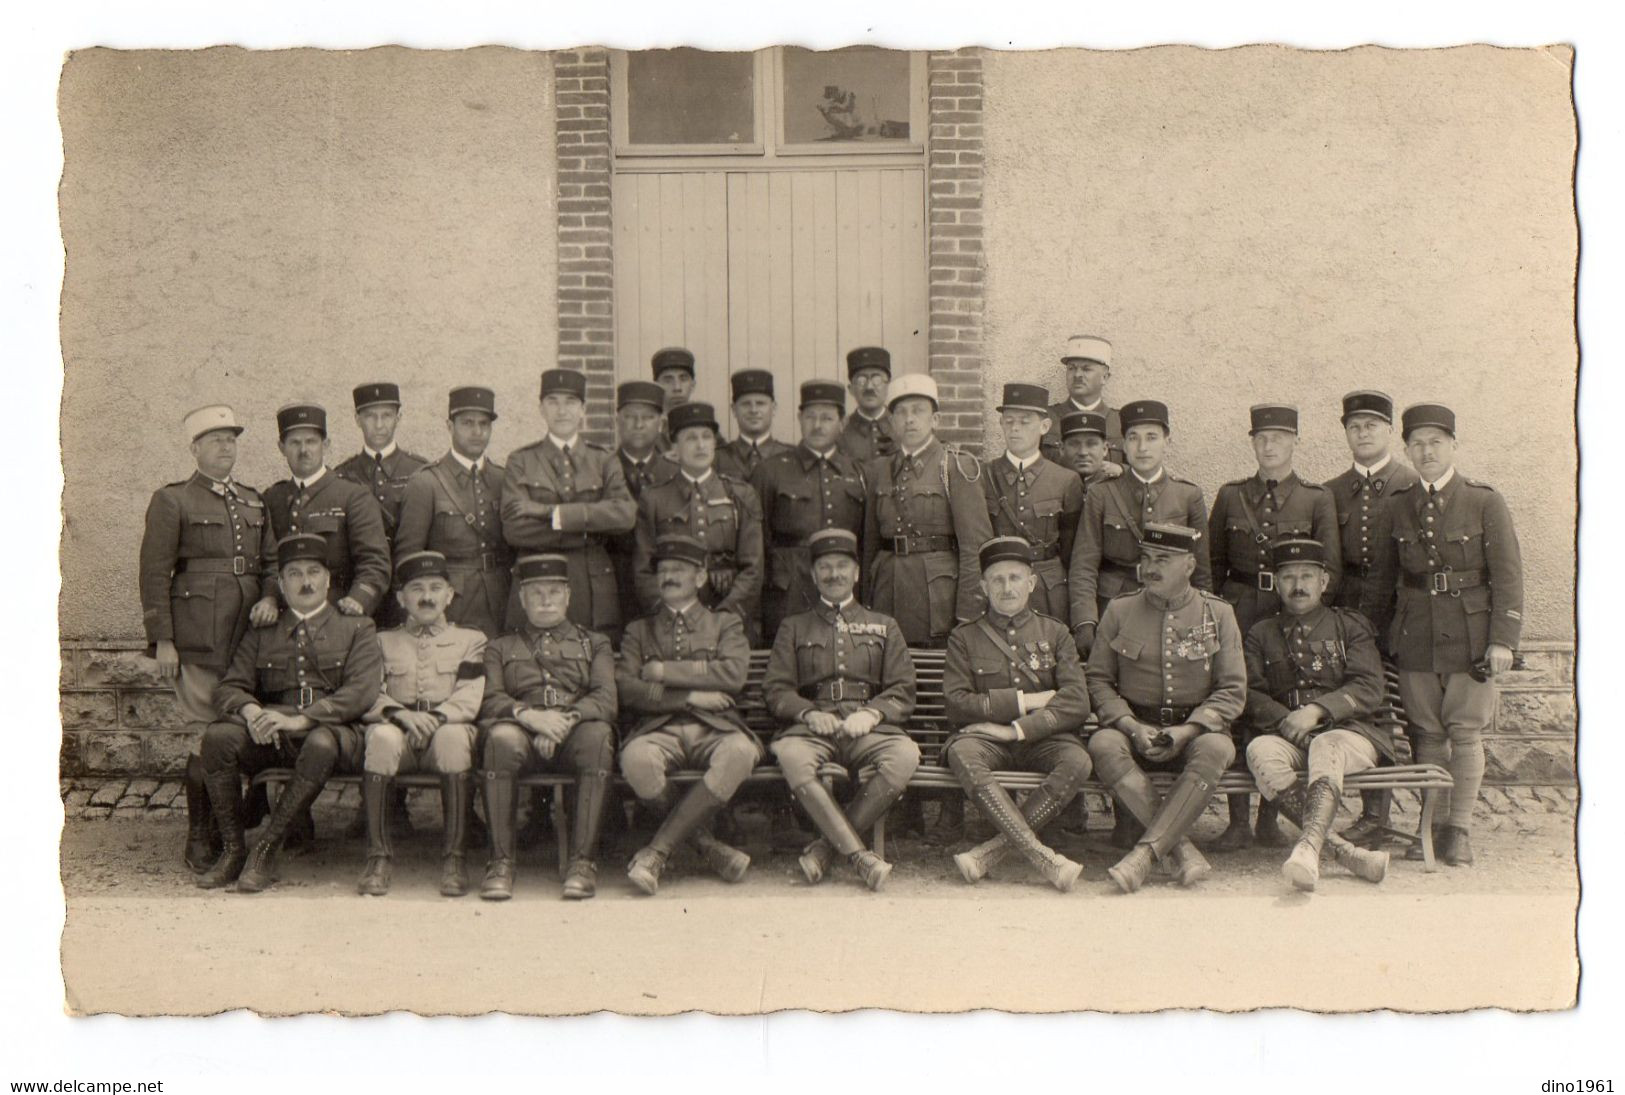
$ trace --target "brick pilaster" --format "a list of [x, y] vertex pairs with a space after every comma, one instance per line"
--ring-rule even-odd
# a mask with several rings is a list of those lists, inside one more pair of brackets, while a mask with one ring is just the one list
[[936, 380], [941, 398], [941, 434], [945, 439], [981, 449], [985, 432], [983, 331], [984, 295], [983, 206], [983, 99], [981, 50], [969, 48], [951, 52], [932, 52], [928, 59], [929, 88], [928, 191], [929, 241], [929, 318], [928, 369]]

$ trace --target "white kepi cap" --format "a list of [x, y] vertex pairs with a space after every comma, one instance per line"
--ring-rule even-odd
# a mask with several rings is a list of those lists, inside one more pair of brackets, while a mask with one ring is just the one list
[[206, 433], [221, 429], [229, 429], [236, 435], [240, 435], [244, 428], [237, 423], [231, 406], [221, 404], [203, 406], [187, 414], [182, 421], [187, 442], [190, 443]]
[[887, 391], [887, 404], [888, 410], [894, 407], [899, 400], [912, 397], [923, 397], [930, 400], [935, 410], [940, 408], [937, 384], [929, 374], [922, 372], [902, 374], [890, 380]]
[[1073, 360], [1085, 360], [1096, 361], [1110, 367], [1112, 360], [1112, 343], [1102, 338], [1084, 335], [1072, 335], [1067, 341], [1066, 350], [1061, 359], [1063, 363]]

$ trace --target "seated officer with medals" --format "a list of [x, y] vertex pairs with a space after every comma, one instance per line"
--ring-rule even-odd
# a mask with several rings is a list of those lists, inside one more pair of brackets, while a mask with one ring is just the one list
[[[1139, 571], [1143, 588], [1108, 602], [1085, 671], [1100, 727], [1089, 740], [1089, 751], [1101, 781], [1111, 788], [1118, 804], [1147, 828], [1143, 836], [1109, 874], [1123, 892], [1133, 892], [1143, 884], [1154, 862], [1171, 859], [1179, 882], [1187, 886], [1209, 873], [1209, 864], [1186, 836], [1208, 803], [1223, 771], [1236, 756], [1228, 730], [1244, 708], [1246, 675], [1241, 638], [1231, 606], [1221, 598], [1191, 585], [1202, 534], [1194, 528], [1148, 522], [1144, 527]], [[1147, 767], [1181, 772], [1166, 799], [1160, 801], [1145, 771]]]
[[[750, 652], [742, 622], [734, 614], [706, 609], [698, 594], [706, 579], [706, 547], [690, 537], [674, 535], [658, 539], [653, 556], [662, 607], [654, 614], [632, 622], [624, 633], [617, 669], [617, 688], [622, 710], [640, 715], [620, 753], [622, 774], [641, 801], [666, 817], [648, 844], [634, 855], [628, 870], [629, 879], [644, 894], [654, 894], [669, 856], [690, 837], [713, 870], [728, 882], [740, 882], [750, 864], [750, 856], [717, 840], [707, 828], [712, 816], [730, 800], [763, 755], [761, 746], [746, 726], [734, 703], [745, 684]], [[704, 767], [704, 776], [679, 800], [667, 778], [673, 770]]]
[[[1001, 835], [953, 858], [966, 882], [977, 882], [1012, 846], [1062, 892], [1070, 892], [1083, 867], [1048, 848], [1036, 834], [1060, 815], [1091, 771], [1091, 760], [1076, 732], [1085, 724], [1090, 708], [1086, 678], [1067, 625], [1028, 607], [1036, 582], [1029, 543], [1018, 536], [997, 537], [981, 547], [982, 582], [990, 607], [980, 619], [957, 627], [947, 641], [944, 680], [946, 716], [957, 730], [944, 749], [948, 764], [969, 796]], [[1013, 768], [1044, 773], [1044, 782], [1027, 796], [1020, 810], [993, 777], [994, 770]]]
[[[1382, 757], [1395, 758], [1391, 734], [1369, 720], [1383, 696], [1383, 671], [1373, 629], [1357, 612], [1322, 605], [1329, 578], [1324, 545], [1313, 539], [1279, 540], [1272, 548], [1269, 564], [1282, 605], [1282, 613], [1254, 624], [1243, 643], [1248, 675], [1246, 715], [1257, 735], [1248, 744], [1245, 757], [1263, 796], [1303, 832], [1281, 872], [1298, 889], [1314, 890], [1323, 847], [1329, 846], [1335, 861], [1370, 882], [1383, 880], [1389, 853], [1359, 849], [1331, 830], [1345, 775], [1374, 768]], [[1307, 790], [1297, 771], [1308, 760]]]
[[572, 589], [569, 558], [559, 554], [525, 555], [517, 561], [515, 578], [527, 623], [519, 631], [488, 642], [485, 653], [485, 692], [480, 715], [485, 734], [481, 773], [491, 853], [479, 896], [490, 901], [511, 898], [515, 868], [515, 794], [518, 776], [530, 770], [569, 771], [576, 776], [569, 863], [562, 892], [565, 899], [586, 899], [595, 896], [595, 860], [611, 777], [617, 704], [613, 653], [608, 639], [567, 619]]
[[[771, 745], [795, 799], [823, 834], [800, 856], [799, 865], [808, 882], [817, 883], [825, 876], [836, 851], [847, 858], [871, 890], [881, 889], [892, 867], [867, 848], [859, 834], [868, 831], [903, 792], [919, 763], [919, 748], [901, 728], [914, 709], [916, 673], [901, 631], [894, 619], [862, 607], [853, 595], [859, 571], [857, 538], [847, 530], [830, 528], [809, 537], [810, 563], [821, 600], [814, 609], [786, 618], [778, 631], [763, 682], [764, 699], [772, 716], [788, 724]], [[863, 784], [843, 812], [817, 777], [819, 765], [835, 760], [854, 771], [871, 767], [875, 774]]]
[[[356, 772], [362, 767], [363, 733], [358, 723], [377, 697], [382, 679], [382, 660], [373, 621], [365, 615], [345, 615], [329, 604], [328, 544], [320, 534], [300, 534], [283, 538], [276, 546], [280, 591], [288, 606], [273, 624], [248, 630], [213, 695], [219, 720], [207, 727], [202, 744], [204, 782], [223, 843], [221, 857], [196, 882], [201, 888], [222, 888], [235, 881], [237, 892], [259, 892], [274, 882], [274, 859], [294, 819], [305, 814], [333, 772]], [[293, 767], [293, 775], [252, 851], [246, 849], [241, 804], [241, 778], [269, 767]]]

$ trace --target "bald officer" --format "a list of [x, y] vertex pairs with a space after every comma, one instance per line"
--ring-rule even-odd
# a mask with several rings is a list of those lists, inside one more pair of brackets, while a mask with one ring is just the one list
[[[394, 439], [400, 421], [401, 399], [398, 384], [381, 380], [360, 385], [352, 391], [356, 422], [363, 436], [362, 450], [333, 469], [338, 476], [369, 491], [378, 502], [392, 558], [397, 549], [395, 543], [407, 486], [413, 474], [429, 463], [424, 459], [399, 447]], [[382, 597], [375, 617], [381, 629], [398, 625], [404, 618], [394, 597]]]
[[690, 401], [696, 382], [695, 355], [684, 347], [667, 347], [656, 351], [651, 357], [651, 368], [654, 379], [666, 393], [664, 405], [667, 410]]
[[1031, 594], [1031, 609], [1066, 624], [1070, 609], [1066, 574], [1084, 501], [1084, 488], [1079, 476], [1040, 454], [1040, 443], [1050, 423], [1046, 391], [1039, 385], [1007, 383], [999, 410], [1007, 451], [984, 465], [983, 486], [993, 534], [1020, 537], [1030, 545], [1031, 563], [1038, 582]]
[[813, 380], [801, 384], [798, 420], [802, 439], [796, 447], [765, 460], [753, 479], [763, 514], [763, 539], [767, 557], [766, 578], [762, 599], [764, 635], [772, 639], [784, 617], [806, 611], [816, 603], [818, 594], [811, 578], [806, 538], [824, 528], [843, 528], [858, 536], [862, 528], [866, 479], [859, 465], [838, 446], [845, 409], [845, 390], [839, 383]]
[[[158, 489], [148, 505], [139, 558], [139, 584], [149, 656], [156, 659], [159, 676], [172, 681], [180, 718], [200, 742], [203, 731], [215, 717], [212, 693], [250, 622], [263, 627], [276, 619], [274, 586], [265, 580], [266, 562], [275, 558], [274, 541], [260, 494], [232, 478], [241, 428], [231, 407], [217, 403], [187, 413], [181, 425], [197, 470], [191, 476]], [[208, 869], [220, 853], [220, 839], [209, 810], [196, 741], [184, 775], [189, 829], [183, 859], [196, 874]]]
[[[651, 381], [628, 381], [618, 385], [616, 397], [617, 458], [634, 503], [641, 498], [645, 490], [668, 481], [678, 473], [676, 461], [662, 454], [666, 448], [664, 409], [665, 389]], [[623, 621], [635, 620], [645, 613], [638, 596], [633, 569], [636, 530], [609, 536], [606, 542], [614, 567]]]
[[717, 444], [716, 471], [742, 482], [748, 482], [766, 459], [777, 454], [790, 451], [791, 446], [772, 437], [771, 432], [776, 407], [773, 374], [760, 368], [735, 371], [730, 380], [732, 395], [732, 412], [740, 434], [734, 441]]
[[[1144, 529], [1140, 571], [1143, 589], [1114, 598], [1107, 606], [1085, 673], [1100, 727], [1089, 740], [1089, 751], [1100, 780], [1110, 787], [1118, 803], [1146, 828], [1130, 852], [1108, 872], [1123, 893], [1138, 890], [1155, 862], [1171, 859], [1179, 883], [1189, 885], [1209, 873], [1210, 867], [1187, 834], [1205, 809], [1221, 775], [1236, 755], [1228, 729], [1244, 709], [1246, 673], [1241, 637], [1230, 605], [1221, 598], [1191, 585], [1201, 541], [1199, 529], [1148, 522]], [[1159, 799], [1146, 773], [1147, 768], [1180, 772], [1166, 799]]]
[[1112, 344], [1105, 339], [1086, 335], [1074, 335], [1069, 338], [1061, 361], [1067, 372], [1068, 397], [1049, 407], [1050, 425], [1043, 442], [1044, 456], [1057, 463], [1063, 463], [1063, 420], [1067, 415], [1084, 412], [1101, 416], [1106, 424], [1106, 461], [1120, 473], [1125, 461], [1123, 447], [1123, 428], [1118, 411], [1106, 404], [1104, 390], [1111, 373]]
[[512, 553], [502, 535], [500, 500], [505, 469], [486, 456], [496, 416], [494, 391], [486, 387], [466, 386], [450, 390], [447, 423], [452, 447], [439, 460], [414, 473], [407, 486], [395, 543], [399, 556], [430, 550], [442, 553], [454, 595], [446, 612], [448, 623], [481, 631], [488, 639], [500, 635], [509, 597]]
[[[786, 618], [776, 635], [762, 688], [769, 712], [784, 726], [770, 746], [796, 801], [822, 834], [798, 859], [804, 877], [815, 885], [826, 875], [836, 852], [847, 858], [871, 892], [882, 888], [892, 867], [864, 845], [863, 837], [902, 793], [919, 763], [919, 748], [902, 728], [915, 707], [915, 671], [901, 630], [893, 619], [859, 605], [853, 593], [859, 576], [858, 543], [849, 531], [831, 528], [809, 537], [809, 554], [820, 601], [814, 609]], [[873, 771], [843, 811], [818, 779], [818, 767], [834, 760], [854, 772]]]
[[[1366, 616], [1379, 615], [1388, 590], [1395, 589], [1397, 601], [1387, 638], [1397, 666], [1401, 698], [1416, 735], [1415, 760], [1447, 766], [1454, 781], [1446, 823], [1435, 837], [1439, 856], [1452, 866], [1474, 862], [1468, 831], [1486, 766], [1482, 735], [1495, 716], [1499, 676], [1510, 670], [1522, 627], [1523, 575], [1519, 542], [1503, 496], [1486, 483], [1466, 477], [1456, 469], [1456, 415], [1440, 403], [1420, 403], [1405, 409], [1401, 432], [1420, 481], [1395, 490], [1379, 519], [1380, 550], [1366, 596]], [[1406, 854], [1421, 857], [1419, 844]]]
[[839, 442], [843, 451], [861, 467], [876, 457], [894, 455], [897, 443], [887, 407], [887, 391], [892, 378], [891, 358], [888, 351], [881, 347], [858, 347], [847, 354], [849, 388], [855, 402], [855, 410], [844, 422]]
[[[570, 585], [569, 618], [585, 627], [618, 637], [621, 622], [620, 601], [605, 538], [633, 529], [637, 507], [629, 492], [617, 458], [606, 449], [579, 437], [585, 414], [586, 378], [579, 370], [550, 369], [541, 377], [541, 410], [547, 425], [547, 436], [511, 453], [504, 478], [500, 503], [504, 538], [516, 551], [557, 554], [566, 560]], [[515, 603], [510, 597], [509, 621], [516, 619]]]
[[[956, 732], [943, 749], [948, 764], [966, 793], [1000, 835], [953, 858], [967, 882], [977, 882], [1012, 846], [1056, 888], [1069, 893], [1083, 868], [1045, 845], [1038, 833], [1058, 818], [1091, 771], [1090, 758], [1078, 736], [1090, 711], [1087, 681], [1068, 629], [1059, 621], [1033, 611], [1029, 601], [1040, 580], [1034, 570], [1031, 545], [1019, 537], [1002, 536], [986, 542], [979, 554], [989, 609], [979, 620], [958, 626], [948, 639], [944, 677], [946, 716]], [[994, 772], [1013, 768], [1041, 773], [1045, 779], [1018, 808], [994, 778]]]

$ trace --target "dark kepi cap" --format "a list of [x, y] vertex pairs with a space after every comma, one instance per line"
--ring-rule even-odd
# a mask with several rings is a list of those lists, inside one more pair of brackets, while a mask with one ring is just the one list
[[1171, 524], [1148, 522], [1144, 525], [1142, 536], [1142, 545], [1180, 552], [1194, 553], [1197, 542], [1201, 536], [1200, 531], [1186, 526]]
[[1119, 412], [1121, 425], [1125, 431], [1133, 426], [1147, 423], [1160, 425], [1166, 430], [1171, 431], [1170, 417], [1167, 405], [1161, 401], [1151, 400], [1140, 400], [1125, 404]]
[[715, 433], [720, 433], [720, 427], [714, 409], [711, 404], [704, 402], [688, 402], [672, 408], [667, 412], [667, 429], [668, 437], [674, 440], [682, 429], [698, 426], [707, 427]]
[[854, 560], [859, 559], [858, 539], [855, 534], [848, 530], [839, 528], [826, 528], [813, 533], [806, 539], [810, 558], [814, 560], [827, 554], [843, 554], [851, 556]]
[[672, 369], [677, 369], [687, 372], [691, 377], [695, 376], [695, 357], [691, 351], [680, 347], [667, 347], [656, 351], [652, 356], [651, 361], [653, 375], [657, 380], [663, 372]]
[[622, 383], [617, 387], [616, 404], [617, 411], [631, 405], [645, 404], [658, 412], [664, 412], [666, 395], [665, 389], [658, 384], [651, 381], [640, 381], [636, 380]]
[[707, 548], [693, 537], [677, 534], [668, 534], [658, 538], [655, 544], [651, 560], [651, 568], [663, 559], [679, 560], [701, 568], [705, 568], [707, 561]]
[[1079, 435], [1093, 433], [1105, 438], [1107, 434], [1107, 420], [1105, 415], [1098, 412], [1082, 411], [1065, 414], [1061, 420], [1061, 434], [1063, 438]]
[[1001, 536], [988, 540], [980, 547], [978, 556], [980, 569], [984, 572], [995, 563], [1009, 561], [1019, 562], [1030, 566], [1032, 561], [1032, 551], [1030, 543], [1025, 538], [1014, 536]]
[[754, 369], [745, 369], [733, 373], [730, 379], [732, 398], [735, 402], [744, 396], [754, 394], [761, 394], [774, 398], [774, 377], [768, 370]]
[[568, 560], [564, 555], [554, 554], [534, 554], [520, 557], [516, 562], [515, 573], [517, 582], [522, 585], [528, 582], [539, 581], [568, 581]]
[[885, 373], [889, 378], [892, 374], [891, 357], [888, 350], [883, 347], [857, 347], [847, 354], [847, 365], [849, 378], [864, 369], [878, 369]]
[[584, 372], [572, 369], [556, 368], [542, 372], [540, 394], [543, 399], [552, 394], [561, 394], [572, 395], [584, 402], [586, 397], [586, 377]]
[[278, 434], [280, 439], [293, 429], [309, 428], [318, 430], [325, 439], [327, 435], [327, 422], [325, 409], [318, 404], [310, 403], [292, 403], [284, 406], [277, 411]]
[[281, 538], [276, 545], [278, 570], [296, 561], [311, 560], [327, 565], [327, 541], [322, 535], [313, 533], [300, 533]]
[[494, 409], [495, 397], [493, 389], [477, 386], [465, 386], [452, 389], [449, 394], [448, 407], [448, 418], [455, 417], [459, 412], [470, 411], [484, 412], [493, 421], [498, 417]]
[[1406, 408], [1402, 417], [1402, 438], [1408, 441], [1409, 435], [1416, 429], [1424, 427], [1436, 427], [1444, 430], [1454, 437], [1456, 433], [1456, 420], [1454, 412], [1443, 404], [1435, 403], [1418, 403]]
[[1298, 430], [1298, 409], [1288, 404], [1257, 404], [1250, 408], [1250, 435], [1265, 430], [1281, 430], [1296, 434]]
[[1311, 563], [1328, 570], [1324, 545], [1317, 540], [1309, 538], [1295, 538], [1281, 540], [1272, 545], [1270, 550], [1271, 568], [1277, 570], [1285, 565], [1293, 563]]
[[425, 550], [404, 555], [395, 562], [395, 580], [397, 587], [404, 587], [415, 579], [432, 576], [448, 580], [449, 576], [446, 557], [438, 551]]
[[393, 405], [399, 408], [401, 401], [398, 384], [391, 382], [372, 382], [357, 386], [353, 390], [354, 410], [358, 412], [369, 407], [377, 405]]
[[846, 410], [846, 388], [837, 382], [812, 380], [801, 383], [799, 407], [804, 408], [813, 405], [825, 404], [835, 406], [840, 414], [844, 415]]
[[1032, 411], [1049, 415], [1049, 395], [1047, 389], [1039, 385], [1020, 383], [1012, 383], [1004, 385], [1002, 402], [996, 409], [1001, 413], [1012, 410]]
[[1356, 390], [1343, 396], [1341, 421], [1346, 425], [1351, 416], [1358, 414], [1370, 414], [1381, 418], [1392, 425], [1394, 407], [1392, 398], [1385, 393], [1374, 390]]

